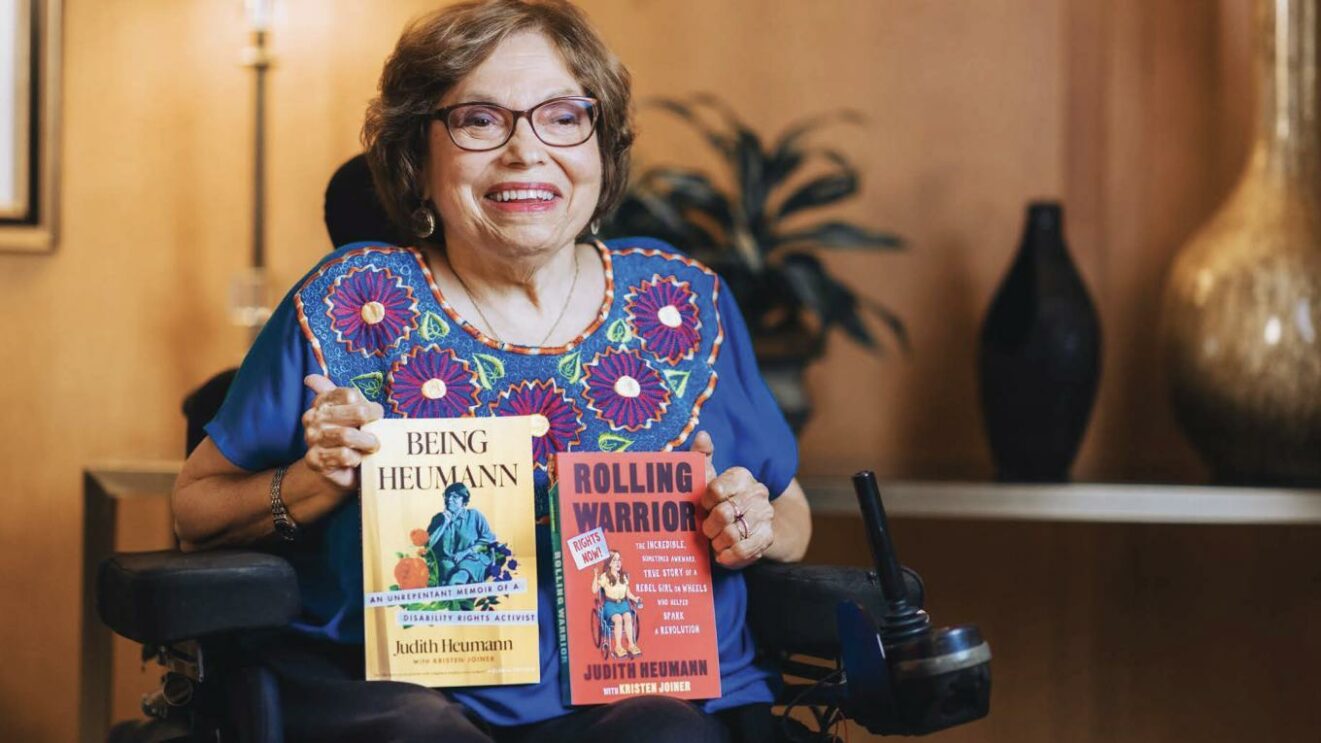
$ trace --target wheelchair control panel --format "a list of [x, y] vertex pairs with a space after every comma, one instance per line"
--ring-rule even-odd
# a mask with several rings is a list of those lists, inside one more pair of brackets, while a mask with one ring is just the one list
[[876, 734], [922, 735], [985, 717], [989, 711], [991, 650], [976, 625], [933, 628], [926, 612], [911, 599], [895, 550], [874, 473], [864, 470], [852, 478], [863, 517], [879, 584], [884, 598], [885, 615], [878, 620], [857, 603], [843, 602], [838, 606], [837, 617], [844, 674], [844, 694], [839, 706], [846, 715]]

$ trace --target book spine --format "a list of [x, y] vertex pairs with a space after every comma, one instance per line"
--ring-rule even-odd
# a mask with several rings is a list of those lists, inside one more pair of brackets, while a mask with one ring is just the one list
[[572, 706], [571, 675], [569, 661], [569, 644], [565, 587], [564, 560], [560, 522], [560, 501], [558, 483], [551, 483], [548, 493], [550, 528], [550, 539], [552, 547], [552, 562], [556, 592], [556, 617], [560, 659], [560, 681], [563, 703], [567, 706]]
[[[362, 540], [365, 578], [365, 590], [369, 592], [386, 591], [388, 582], [377, 549], [379, 529], [378, 492], [371, 484], [372, 467], [364, 467], [360, 480], [369, 483], [363, 487], [360, 501], [362, 530], [374, 538]], [[366, 672], [368, 680], [389, 680], [393, 678], [389, 648], [390, 630], [389, 626], [390, 612], [384, 608], [377, 608], [364, 617]]]

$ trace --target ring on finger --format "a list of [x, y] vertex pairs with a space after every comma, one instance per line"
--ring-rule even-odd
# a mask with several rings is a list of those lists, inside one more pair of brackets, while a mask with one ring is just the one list
[[750, 533], [750, 531], [747, 525], [744, 513], [737, 503], [731, 500], [730, 503], [734, 510], [734, 522], [740, 535], [739, 541], [747, 539]]
[[737, 512], [734, 521], [740, 536], [740, 541], [745, 540], [750, 536], [750, 530], [746, 522], [745, 516], [742, 512]]

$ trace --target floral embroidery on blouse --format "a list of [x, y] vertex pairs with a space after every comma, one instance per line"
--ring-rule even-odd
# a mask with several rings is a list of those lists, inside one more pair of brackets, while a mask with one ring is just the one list
[[587, 388], [583, 394], [587, 395], [588, 405], [603, 420], [616, 430], [640, 431], [661, 419], [670, 403], [670, 391], [659, 374], [634, 350], [619, 350], [608, 348], [583, 367], [583, 375]]
[[649, 280], [644, 280], [639, 287], [631, 289], [626, 300], [625, 312], [646, 349], [660, 359], [672, 364], [691, 358], [700, 345], [700, 319], [695, 298], [687, 283], [673, 278], [655, 275]]
[[[389, 417], [446, 417], [525, 414], [540, 416], [533, 445], [539, 481], [545, 478], [550, 455], [558, 451], [665, 451], [682, 445], [698, 427], [701, 410], [717, 387], [716, 360], [724, 337], [717, 308], [720, 282], [710, 269], [658, 243], [624, 240], [597, 245], [607, 281], [599, 316], [578, 337], [556, 348], [515, 346], [485, 336], [451, 307], [434, 283], [424, 255], [416, 249], [364, 243], [341, 249], [309, 275], [293, 296], [299, 321], [317, 364], [338, 386], [353, 386], [385, 406]], [[329, 312], [307, 312], [313, 306], [328, 306]]]
[[497, 415], [533, 415], [533, 459], [538, 468], [545, 470], [553, 453], [567, 451], [577, 448], [580, 443], [579, 434], [587, 428], [581, 421], [581, 410], [554, 381], [547, 380], [526, 380], [503, 391], [491, 405]]
[[419, 310], [412, 289], [389, 269], [364, 266], [355, 268], [338, 278], [325, 298], [330, 325], [338, 341], [346, 346], [350, 352], [382, 356], [395, 347], [416, 327]]
[[433, 344], [425, 347], [418, 347], [392, 365], [388, 380], [390, 392], [388, 399], [392, 410], [401, 417], [417, 418], [462, 417], [472, 412], [478, 405], [476, 375], [465, 360], [457, 358], [452, 349], [442, 349]]
[[593, 411], [614, 429], [635, 432], [648, 427], [655, 422], [661, 420], [670, 401], [671, 392], [658, 372], [647, 364], [635, 350], [622, 351], [609, 348], [584, 366], [585, 394]]

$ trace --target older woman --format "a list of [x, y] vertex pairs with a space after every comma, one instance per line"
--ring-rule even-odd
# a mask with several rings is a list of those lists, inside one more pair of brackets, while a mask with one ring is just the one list
[[427, 547], [437, 552], [440, 584], [445, 585], [456, 585], [479, 582], [492, 561], [488, 554], [478, 550], [495, 543], [497, 539], [484, 515], [475, 509], [467, 508], [472, 496], [463, 482], [454, 482], [444, 489], [445, 509], [434, 517], [429, 525]]
[[[280, 680], [289, 738], [296, 740], [484, 740], [528, 737], [725, 740], [728, 719], [761, 720], [771, 698], [772, 674], [757, 665], [746, 621], [746, 588], [738, 570], [758, 560], [800, 560], [810, 532], [807, 503], [795, 480], [796, 444], [758, 373], [746, 329], [730, 293], [713, 272], [654, 239], [584, 240], [625, 189], [631, 138], [629, 75], [573, 6], [559, 0], [491, 0], [454, 5], [410, 24], [387, 63], [363, 130], [376, 188], [389, 215], [418, 238], [414, 248], [354, 243], [331, 254], [287, 295], [252, 348], [206, 440], [187, 461], [172, 498], [177, 532], [184, 549], [248, 543], [279, 535], [301, 581], [304, 610], [295, 635], [265, 651]], [[636, 451], [691, 448], [709, 455], [705, 532], [712, 539], [722, 696], [699, 705], [646, 697], [576, 712], [562, 705], [550, 572], [540, 579], [541, 684], [455, 689], [445, 694], [408, 684], [362, 681], [362, 576], [357, 467], [378, 442], [359, 427], [382, 416], [443, 417], [488, 415], [541, 415], [536, 442], [539, 510], [544, 509], [545, 465], [553, 451], [629, 448]], [[549, 570], [547, 534], [538, 534], [539, 564]]]

